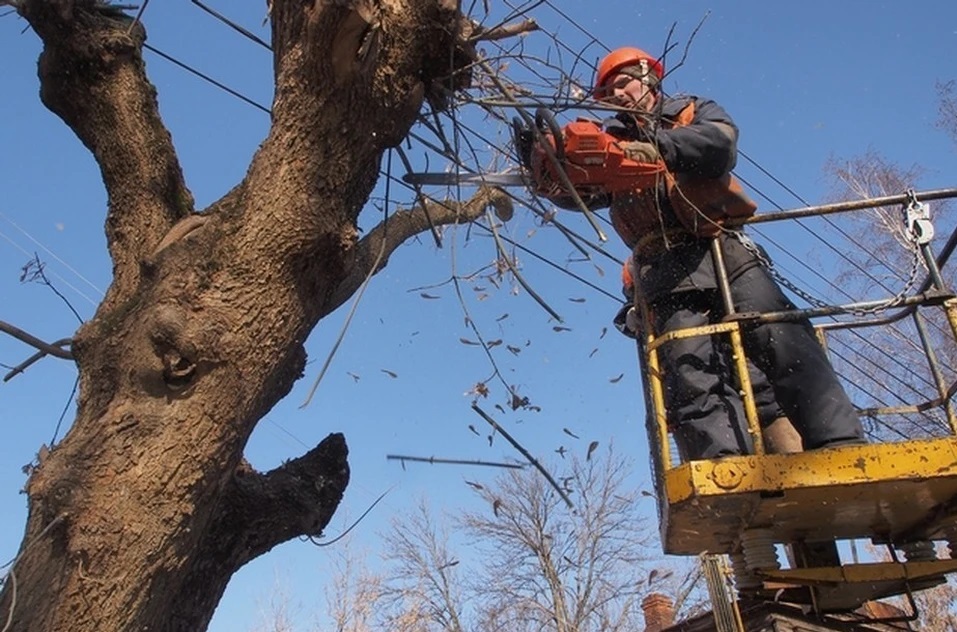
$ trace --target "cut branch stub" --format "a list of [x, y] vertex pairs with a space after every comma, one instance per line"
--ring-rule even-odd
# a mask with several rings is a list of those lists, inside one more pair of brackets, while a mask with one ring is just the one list
[[265, 474], [258, 473], [245, 465], [238, 468], [226, 497], [224, 507], [211, 531], [211, 539], [224, 537], [242, 541], [243, 545], [232, 549], [231, 554], [240, 556], [236, 560], [236, 568], [275, 546], [292, 538], [304, 536], [321, 537], [341, 499], [349, 480], [348, 451], [344, 436], [339, 432], [329, 435], [311, 451]]

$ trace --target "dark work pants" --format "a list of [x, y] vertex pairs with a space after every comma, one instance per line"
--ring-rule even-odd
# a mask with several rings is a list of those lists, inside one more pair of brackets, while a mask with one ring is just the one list
[[[814, 449], [832, 442], [862, 440], [863, 431], [856, 413], [837, 377], [809, 322], [805, 320], [747, 327], [742, 331], [746, 355], [757, 370], [749, 370], [759, 410], [759, 418], [763, 425], [773, 420], [779, 405], [802, 437], [805, 449]], [[669, 420], [684, 458], [699, 459], [752, 452], [742, 403], [730, 359], [728, 334], [696, 337], [669, 342], [661, 347]], [[718, 291], [705, 289], [675, 292], [660, 298], [652, 306], [659, 335], [672, 330], [720, 322], [723, 312]], [[735, 277], [731, 283], [732, 298], [737, 312], [767, 312], [795, 309], [763, 266], [753, 266]]]

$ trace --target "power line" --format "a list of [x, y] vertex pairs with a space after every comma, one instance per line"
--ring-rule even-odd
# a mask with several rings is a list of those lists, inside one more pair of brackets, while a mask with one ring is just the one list
[[[82, 298], [90, 303], [94, 307], [98, 305], [98, 301], [87, 295], [57, 272], [52, 272], [52, 275]], [[0, 236], [22, 253], [31, 259], [35, 258], [35, 253], [25, 249], [14, 240], [0, 230]], [[60, 259], [56, 259], [61, 263], [73, 271], [68, 265]], [[75, 274], [80, 275], [74, 271]]]
[[208, 75], [162, 51], [144, 42], [143, 47], [164, 59], [226, 92], [244, 102], [270, 115], [272, 111], [267, 107], [261, 104], [220, 82], [214, 79]]

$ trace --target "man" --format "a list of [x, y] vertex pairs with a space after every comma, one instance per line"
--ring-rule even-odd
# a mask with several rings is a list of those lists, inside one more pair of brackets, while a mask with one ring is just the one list
[[[723, 219], [752, 213], [755, 207], [729, 174], [735, 165], [738, 130], [729, 115], [716, 102], [696, 97], [667, 98], [658, 90], [665, 71], [659, 61], [638, 48], [621, 48], [610, 53], [598, 67], [595, 98], [625, 109], [604, 123], [607, 132], [615, 136], [627, 157], [640, 162], [664, 161], [668, 173], [659, 186], [588, 200], [589, 205], [609, 205], [612, 225], [633, 252], [636, 286], [650, 306], [656, 334], [720, 322], [725, 314], [716, 279], [711, 252], [711, 237], [718, 239], [729, 278], [732, 299], [736, 312], [771, 312], [795, 309], [760, 261], [758, 248], [740, 231], [722, 227]], [[805, 450], [864, 442], [862, 426], [808, 320], [798, 321], [744, 326], [742, 333], [747, 357], [759, 371], [750, 370], [761, 421], [767, 423], [785, 413], [802, 438]], [[698, 336], [669, 342], [661, 348], [669, 421], [682, 454], [687, 459], [713, 458], [751, 452], [741, 398], [730, 365], [726, 336]]]

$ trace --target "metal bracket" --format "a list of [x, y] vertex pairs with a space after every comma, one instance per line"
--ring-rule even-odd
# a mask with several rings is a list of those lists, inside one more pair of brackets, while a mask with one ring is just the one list
[[934, 233], [934, 227], [930, 217], [930, 212], [929, 205], [918, 200], [913, 189], [907, 191], [908, 200], [904, 210], [904, 223], [907, 234], [911, 236], [917, 245], [924, 245], [928, 243], [933, 239]]

